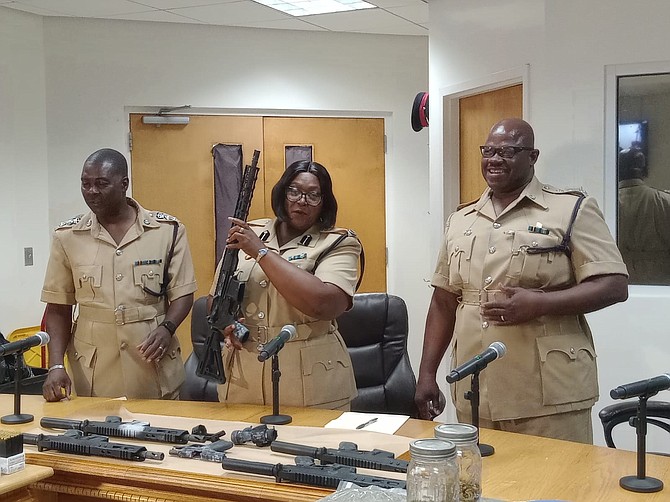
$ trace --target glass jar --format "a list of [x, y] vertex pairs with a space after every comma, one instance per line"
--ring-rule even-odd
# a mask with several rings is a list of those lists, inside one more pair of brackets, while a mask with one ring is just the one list
[[459, 471], [460, 495], [460, 502], [474, 502], [479, 501], [481, 497], [482, 459], [478, 444], [478, 430], [474, 425], [459, 423], [454, 424], [441, 424], [436, 426], [434, 430], [435, 437], [453, 442], [456, 446]]
[[456, 456], [456, 447], [454, 443], [440, 439], [417, 439], [410, 443], [411, 458], [407, 473], [407, 502], [459, 502], [458, 466]]

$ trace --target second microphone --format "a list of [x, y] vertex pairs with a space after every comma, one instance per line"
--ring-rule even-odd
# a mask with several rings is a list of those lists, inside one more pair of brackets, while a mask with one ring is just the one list
[[298, 334], [294, 325], [285, 325], [277, 336], [264, 345], [260, 351], [257, 359], [262, 362], [276, 354], [282, 349], [285, 343], [293, 339]]

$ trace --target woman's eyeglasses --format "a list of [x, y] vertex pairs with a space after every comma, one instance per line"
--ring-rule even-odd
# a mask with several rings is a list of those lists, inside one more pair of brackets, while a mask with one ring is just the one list
[[286, 198], [289, 202], [296, 203], [300, 201], [304, 197], [306, 204], [313, 206], [317, 206], [321, 203], [322, 199], [322, 194], [315, 192], [303, 192], [294, 187], [291, 186], [286, 189]]

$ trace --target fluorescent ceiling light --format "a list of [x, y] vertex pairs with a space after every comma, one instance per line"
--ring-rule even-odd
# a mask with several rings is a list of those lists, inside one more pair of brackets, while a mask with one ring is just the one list
[[163, 124], [180, 125], [188, 124], [190, 120], [190, 116], [178, 115], [146, 115], [142, 117], [142, 122], [145, 124], [154, 124], [159, 125]]
[[378, 8], [376, 6], [361, 0], [254, 0], [254, 1], [296, 17], [319, 14], [349, 11], [365, 9]]

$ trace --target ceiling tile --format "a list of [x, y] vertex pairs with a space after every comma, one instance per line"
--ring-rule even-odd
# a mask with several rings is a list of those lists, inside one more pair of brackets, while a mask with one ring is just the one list
[[121, 14], [107, 17], [111, 19], [117, 19], [141, 21], [165, 22], [180, 23], [206, 24], [201, 21], [193, 19], [167, 11], [157, 10], [151, 10], [151, 11]]
[[131, 0], [133, 2], [154, 8], [164, 10], [189, 7], [194, 7], [211, 5], [221, 3], [228, 3], [238, 0]]
[[71, 16], [82, 17], [102, 17], [126, 13], [148, 11], [147, 7], [127, 0], [24, 0], [20, 0], [17, 4], [26, 5], [60, 13]]
[[420, 26], [402, 19], [395, 15], [380, 9], [369, 9], [364, 11], [345, 12], [321, 15], [308, 16], [304, 18], [310, 22], [333, 31], [381, 34], [412, 35], [427, 35], [427, 32]]

